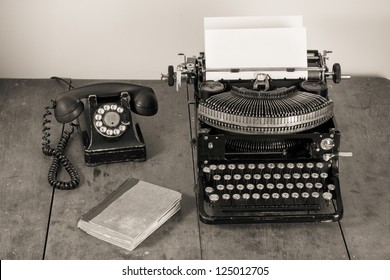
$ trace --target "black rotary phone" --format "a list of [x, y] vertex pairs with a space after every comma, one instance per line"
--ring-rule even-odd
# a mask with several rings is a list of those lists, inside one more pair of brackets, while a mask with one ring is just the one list
[[[125, 83], [112, 82], [94, 84], [76, 88], [61, 94], [52, 103], [53, 107], [46, 107], [46, 112], [44, 116], [42, 149], [44, 154], [55, 157], [49, 171], [49, 183], [54, 187], [62, 189], [71, 189], [78, 186], [80, 179], [76, 171], [64, 154], [66, 144], [74, 130], [75, 124], [72, 123], [77, 117], [82, 135], [85, 152], [85, 162], [87, 166], [92, 166], [105, 163], [128, 161], [144, 161], [146, 157], [146, 148], [139, 125], [132, 121], [131, 112], [144, 116], [152, 116], [158, 112], [158, 104], [155, 94], [152, 88]], [[57, 121], [64, 124], [70, 123], [72, 130], [63, 132], [57, 148], [51, 148], [47, 123], [52, 122], [46, 118], [52, 113], [48, 109], [54, 109], [54, 115]], [[57, 174], [61, 163], [71, 177], [69, 182], [57, 181]]]

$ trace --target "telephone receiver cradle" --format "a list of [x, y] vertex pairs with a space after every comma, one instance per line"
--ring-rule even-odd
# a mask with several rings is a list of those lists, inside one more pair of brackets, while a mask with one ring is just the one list
[[[152, 88], [125, 83], [113, 82], [109, 82], [83, 86], [64, 93], [58, 96], [55, 101], [54, 115], [57, 121], [61, 123], [69, 123], [77, 118], [82, 135], [85, 152], [85, 163], [89, 166], [94, 166], [100, 164], [127, 161], [142, 161], [146, 160], [146, 149], [144, 140], [138, 123], [133, 122], [131, 112], [143, 116], [151, 116], [156, 114], [158, 110], [158, 103], [154, 92]], [[81, 101], [85, 98], [85, 102]]]

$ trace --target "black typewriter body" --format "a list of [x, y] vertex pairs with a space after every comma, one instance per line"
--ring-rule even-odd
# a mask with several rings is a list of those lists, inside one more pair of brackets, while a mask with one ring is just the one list
[[[330, 74], [324, 62], [325, 58], [316, 51], [308, 51], [308, 67], [316, 71], [308, 71], [308, 79], [273, 79], [267, 75], [259, 74], [260, 79], [248, 80], [230, 80], [208, 81], [205, 66], [206, 61], [203, 54], [196, 58], [186, 58], [185, 63], [181, 65], [179, 75], [168, 68], [168, 81], [172, 86], [172, 81], [182, 79], [193, 85], [193, 89], [186, 88], [193, 92], [195, 121], [194, 136], [196, 191], [199, 216], [202, 222], [211, 224], [224, 223], [300, 222], [330, 222], [340, 220], [343, 216], [343, 206], [339, 178], [339, 161], [341, 133], [338, 129], [333, 111], [333, 103], [328, 97], [328, 89], [326, 77], [332, 76], [334, 82], [338, 83], [341, 78], [340, 66], [336, 64]], [[240, 71], [234, 68], [229, 71]]]

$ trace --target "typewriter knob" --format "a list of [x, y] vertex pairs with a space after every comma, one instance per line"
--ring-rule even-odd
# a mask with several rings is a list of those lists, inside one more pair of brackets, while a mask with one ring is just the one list
[[332, 78], [334, 83], [340, 83], [341, 79], [341, 67], [339, 63], [335, 63], [332, 68], [333, 72]]
[[174, 75], [174, 67], [171, 65], [169, 65], [168, 68], [168, 73], [167, 77], [168, 83], [169, 86], [173, 86], [175, 84]]

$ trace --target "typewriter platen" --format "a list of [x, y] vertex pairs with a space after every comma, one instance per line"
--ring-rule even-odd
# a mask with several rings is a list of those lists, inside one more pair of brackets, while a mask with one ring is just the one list
[[[195, 127], [196, 185], [199, 213], [201, 221], [208, 223], [300, 222], [339, 221], [343, 215], [343, 208], [339, 178], [339, 157], [353, 154], [340, 152], [340, 135], [333, 112], [333, 101], [328, 98], [327, 79], [331, 78], [334, 83], [339, 83], [342, 78], [340, 64], [334, 64], [330, 72], [326, 64], [328, 51], [320, 52], [311, 49], [307, 53], [308, 66], [306, 69], [275, 69], [287, 71], [308, 70], [308, 77], [295, 79], [274, 79], [264, 72], [272, 69], [259, 68], [253, 69], [205, 69], [206, 59], [202, 52], [199, 57], [184, 57], [184, 63], [180, 64], [175, 71], [173, 66], [168, 66], [168, 74], [163, 76], [171, 87], [175, 84], [178, 90], [183, 80], [193, 85], [194, 109], [196, 118]], [[256, 78], [251, 80], [207, 80], [208, 71], [218, 71], [239, 72], [248, 70], [258, 72]]]

